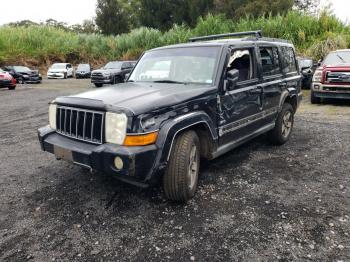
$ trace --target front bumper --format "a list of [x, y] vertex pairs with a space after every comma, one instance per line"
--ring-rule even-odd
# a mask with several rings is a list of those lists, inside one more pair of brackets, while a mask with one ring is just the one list
[[93, 78], [92, 76], [91, 81], [91, 83], [96, 84], [109, 84], [113, 81], [108, 77], [102, 78]]
[[17, 85], [13, 83], [12, 82], [11, 80], [7, 80], [3, 79], [1, 80], [0, 81], [0, 88], [3, 88], [14, 87]]
[[63, 73], [48, 73], [47, 76], [49, 78], [64, 78], [65, 74]]
[[[156, 145], [145, 146], [141, 147], [128, 147], [111, 144], [96, 145], [85, 142], [78, 141], [61, 135], [57, 133], [48, 126], [38, 129], [39, 139], [42, 150], [56, 155], [60, 155], [57, 152], [61, 151], [68, 152], [69, 155], [68, 160], [76, 164], [87, 168], [97, 170], [109, 174], [125, 182], [142, 187], [146, 187], [155, 182], [156, 167], [154, 163], [158, 152]], [[123, 162], [123, 168], [119, 171], [114, 165], [114, 159], [119, 156]]]
[[320, 98], [339, 99], [350, 99], [350, 85], [339, 85], [341, 86], [335, 85], [330, 85], [318, 83], [313, 83], [312, 86], [312, 91], [314, 96]]
[[76, 73], [76, 78], [90, 78], [91, 76], [91, 74], [89, 73]]

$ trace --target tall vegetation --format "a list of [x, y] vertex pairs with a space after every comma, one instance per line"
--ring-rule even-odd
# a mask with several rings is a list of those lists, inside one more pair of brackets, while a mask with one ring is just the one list
[[133, 30], [129, 33], [113, 36], [105, 36], [98, 34], [79, 34], [54, 27], [30, 25], [26, 27], [16, 27], [6, 26], [0, 27], [0, 65], [6, 63], [24, 63], [35, 66], [44, 66], [57, 61], [66, 61], [74, 63], [85, 61], [99, 64], [111, 59], [136, 59], [144, 51], [151, 48], [188, 41], [189, 37], [212, 34], [262, 29], [264, 36], [288, 39], [294, 43], [297, 48], [298, 53], [312, 56], [316, 59], [322, 57], [329, 49], [350, 47], [350, 27], [342, 23], [334, 16], [324, 13], [317, 17], [295, 11], [291, 11], [285, 14], [265, 17], [261, 16], [256, 18], [251, 16], [243, 17], [238, 20], [231, 20], [222, 15], [209, 15], [199, 18], [194, 28], [184, 25], [175, 25], [167, 31], [163, 32], [159, 30], [143, 27]]

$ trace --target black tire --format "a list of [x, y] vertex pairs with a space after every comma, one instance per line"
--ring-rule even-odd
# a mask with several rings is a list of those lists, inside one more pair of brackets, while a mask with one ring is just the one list
[[163, 188], [165, 196], [167, 199], [180, 202], [185, 202], [193, 197], [197, 189], [199, 168], [200, 164], [200, 146], [199, 139], [195, 131], [190, 130], [180, 134], [174, 142], [169, 161], [168, 166], [163, 178]]
[[64, 79], [67, 79], [67, 73], [64, 73]]
[[20, 84], [24, 84], [25, 82], [23, 77], [19, 77], [18, 80], [19, 85]]
[[103, 84], [95, 83], [95, 87], [99, 88], [103, 86]]
[[321, 103], [321, 99], [320, 98], [315, 96], [313, 91], [311, 91], [310, 98], [311, 105], [312, 104], [319, 104]]
[[12, 87], [7, 88], [10, 90], [15, 90], [16, 88], [16, 86]]
[[289, 139], [291, 135], [293, 129], [294, 123], [294, 110], [291, 104], [287, 103], [285, 103], [282, 108], [281, 112], [279, 113], [275, 122], [275, 126], [274, 129], [269, 132], [269, 139], [273, 144], [278, 145], [282, 145], [286, 143]]

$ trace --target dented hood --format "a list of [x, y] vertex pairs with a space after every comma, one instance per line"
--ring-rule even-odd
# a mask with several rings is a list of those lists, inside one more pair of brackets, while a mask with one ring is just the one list
[[109, 110], [120, 110], [127, 109], [127, 111], [136, 115], [179, 104], [210, 93], [214, 92], [215, 88], [207, 85], [189, 84], [184, 85], [182, 84], [147, 83], [125, 83], [98, 89], [71, 96], [56, 98], [57, 103], [71, 106], [75, 106], [97, 108], [102, 108]]

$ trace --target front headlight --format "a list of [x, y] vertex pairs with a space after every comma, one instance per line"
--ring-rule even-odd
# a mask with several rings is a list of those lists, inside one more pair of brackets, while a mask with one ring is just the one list
[[108, 72], [103, 72], [103, 75], [106, 76], [110, 76], [110, 73]]
[[316, 70], [314, 74], [313, 79], [312, 81], [315, 82], [321, 82], [322, 80], [322, 71], [320, 70]]
[[126, 136], [127, 120], [127, 116], [124, 114], [120, 114], [108, 112], [106, 114], [105, 133], [106, 141], [107, 143], [111, 143], [121, 145], [123, 144]]
[[57, 105], [55, 104], [50, 104], [49, 107], [49, 122], [50, 126], [52, 129], [56, 130], [56, 119]]

